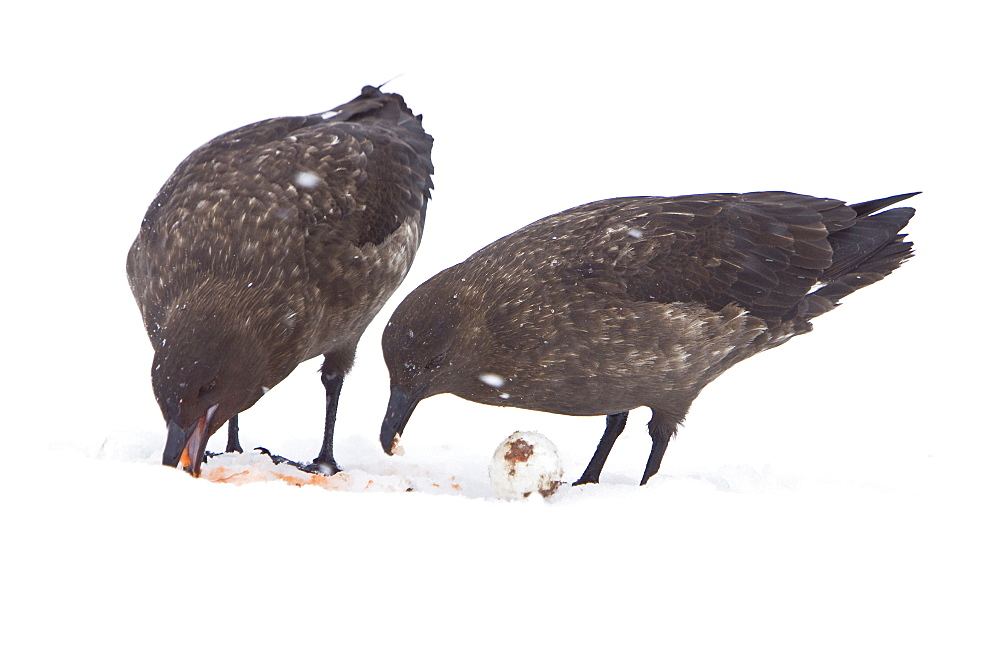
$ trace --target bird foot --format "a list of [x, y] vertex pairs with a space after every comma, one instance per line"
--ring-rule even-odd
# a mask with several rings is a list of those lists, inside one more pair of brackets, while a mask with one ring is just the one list
[[224, 452], [210, 452], [206, 451], [205, 456], [206, 460], [212, 458], [226, 454], [230, 454], [235, 453], [239, 454], [243, 453], [242, 448], [238, 445], [236, 445], [235, 448], [228, 447]]
[[307, 472], [327, 476], [334, 475], [342, 471], [335, 461], [321, 460], [317, 458], [311, 463], [303, 466], [299, 466], [300, 469]]
[[267, 456], [276, 464], [286, 464], [308, 473], [330, 476], [340, 472], [341, 470], [334, 461], [324, 461], [317, 459], [310, 463], [306, 464], [294, 461], [279, 455], [272, 454], [269, 450], [263, 447], [257, 447], [255, 450]]
[[302, 465], [299, 463], [279, 455], [272, 454], [267, 448], [261, 447], [255, 447], [255, 451], [267, 456], [271, 459], [274, 464], [287, 464], [301, 469]]

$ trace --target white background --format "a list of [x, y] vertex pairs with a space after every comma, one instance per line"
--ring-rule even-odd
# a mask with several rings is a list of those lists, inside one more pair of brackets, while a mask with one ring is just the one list
[[[108, 664], [297, 661], [435, 661], [442, 665], [538, 664], [544, 661], [804, 665], [996, 665], [997, 602], [995, 381], [997, 366], [993, 278], [997, 168], [996, 37], [978, 1], [936, 5], [873, 1], [829, 3], [393, 3], [53, 3], [5, 10], [3, 130], [3, 296], [4, 536], [0, 651], [29, 666], [101, 657]], [[387, 459], [376, 444], [388, 389], [378, 338], [394, 305], [420, 282], [491, 241], [547, 214], [605, 197], [747, 191], [777, 189], [856, 202], [922, 189], [909, 231], [917, 256], [886, 280], [851, 296], [810, 334], [732, 370], [702, 393], [650, 486], [636, 487], [648, 449], [644, 410], [635, 411], [598, 487], [563, 489], [549, 502], [492, 501], [484, 469], [495, 446], [514, 429], [541, 429], [560, 446], [571, 480], [582, 471], [603, 429], [603, 418], [571, 418], [477, 406], [446, 396], [423, 401], [406, 429], [405, 457]], [[435, 185], [423, 244], [408, 279], [368, 332], [344, 390], [335, 443], [337, 459], [350, 470], [442, 484], [442, 494], [356, 494], [264, 484], [236, 487], [191, 480], [155, 465], [165, 432], [148, 382], [151, 351], [124, 276], [125, 256], [149, 202], [180, 159], [218, 133], [265, 118], [323, 111], [397, 75], [384, 90], [402, 93], [434, 137]], [[240, 418], [246, 443], [302, 460], [316, 455], [321, 434], [323, 398], [316, 359], [307, 363]]]

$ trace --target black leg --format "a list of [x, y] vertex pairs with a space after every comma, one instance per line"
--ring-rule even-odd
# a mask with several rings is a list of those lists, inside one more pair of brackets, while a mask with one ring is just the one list
[[649, 424], [649, 431], [652, 441], [651, 451], [640, 484], [645, 485], [651, 477], [657, 473], [669, 441], [676, 431], [677, 427], [676, 423], [667, 422], [657, 418], [655, 413]]
[[239, 429], [238, 424], [238, 414], [230, 418], [228, 425], [228, 438], [226, 450], [227, 453], [233, 452], [242, 453], [243, 450], [239, 442], [238, 433]]
[[339, 399], [344, 379], [344, 375], [340, 373], [328, 373], [323, 371], [320, 376], [326, 390], [326, 415], [323, 441], [319, 455], [310, 464], [302, 464], [271, 453], [266, 448], [257, 448], [255, 449], [270, 457], [275, 464], [288, 464], [306, 472], [327, 475], [332, 475], [342, 470], [333, 458], [332, 445], [332, 439]]
[[598, 483], [600, 474], [614, 444], [624, 429], [628, 415], [628, 411], [607, 416], [606, 429], [591, 460], [580, 478], [573, 484], [578, 485], [592, 483]]
[[323, 441], [320, 452], [312, 464], [305, 467], [308, 471], [331, 475], [342, 470], [336, 462], [333, 456], [333, 434], [339, 400], [344, 380], [344, 375], [339, 373], [331, 373], [321, 372], [321, 378], [326, 390], [326, 415]]

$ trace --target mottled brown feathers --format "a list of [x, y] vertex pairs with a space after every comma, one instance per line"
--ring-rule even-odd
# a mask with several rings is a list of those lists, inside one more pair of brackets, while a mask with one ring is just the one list
[[[885, 276], [912, 254], [900, 231], [914, 212], [908, 207], [873, 213], [909, 195], [849, 207], [841, 201], [780, 192], [663, 197], [627, 197], [594, 202], [544, 218], [483, 248], [464, 262], [438, 274], [408, 296], [392, 316], [383, 336], [383, 349], [390, 372], [396, 406], [390, 405], [383, 428], [383, 442], [398, 432], [418, 399], [446, 391], [477, 402], [568, 414], [612, 416], [602, 448], [608, 451], [629, 409], [651, 406], [654, 447], [643, 481], [654, 473], [666, 442], [702, 388], [732, 365], [811, 329], [810, 319], [833, 308], [846, 295]], [[596, 481], [601, 448], [582, 482]], [[483, 382], [483, 377], [502, 379], [494, 383]]]
[[894, 240], [897, 231], [878, 218], [857, 220], [854, 211], [842, 202], [779, 192], [737, 194], [698, 195], [672, 198], [636, 197], [605, 200], [554, 214], [489, 246], [468, 259], [474, 264], [487, 255], [513, 256], [510, 263], [525, 263], [513, 258], [538, 251], [521, 248], [545, 241], [544, 250], [560, 249], [551, 262], [533, 265], [532, 273], [610, 296], [637, 301], [702, 303], [715, 311], [733, 302], [771, 323], [792, 315], [800, 299], [831, 272], [836, 278], [844, 267], [853, 267], [857, 259]]
[[[250, 405], [302, 361], [326, 354], [325, 375], [343, 375], [350, 369], [359, 336], [408, 271], [421, 237], [432, 183], [431, 139], [401, 97], [367, 86], [359, 97], [322, 114], [267, 120], [228, 132], [197, 149], [178, 166], [150, 205], [127, 259], [128, 278], [155, 351], [152, 383], [165, 417], [185, 428], [218, 399], [209, 433]], [[202, 383], [212, 391], [196, 392], [191, 383]]]

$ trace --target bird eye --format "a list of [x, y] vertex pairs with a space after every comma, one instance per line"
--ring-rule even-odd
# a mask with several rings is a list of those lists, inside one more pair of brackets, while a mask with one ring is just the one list
[[442, 363], [445, 357], [445, 353], [443, 353], [436, 356], [426, 364], [425, 368], [429, 370], [439, 367]]
[[218, 382], [218, 378], [216, 377], [200, 388], [198, 394], [199, 397], [203, 396], [214, 390]]

